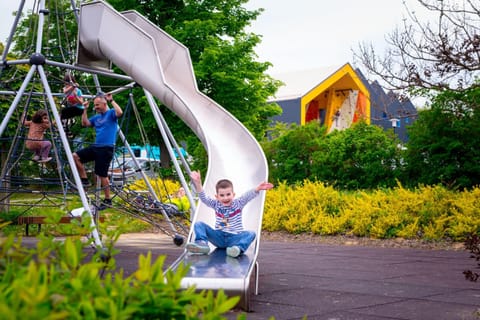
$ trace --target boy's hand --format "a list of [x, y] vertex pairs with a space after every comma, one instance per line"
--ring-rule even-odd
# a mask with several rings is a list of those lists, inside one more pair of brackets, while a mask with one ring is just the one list
[[201, 181], [201, 175], [199, 171], [192, 171], [190, 175], [191, 179], [196, 183], [198, 182], [199, 184]]
[[192, 171], [190, 175], [191, 178], [195, 187], [197, 193], [203, 191], [201, 180], [201, 175], [199, 171]]
[[256, 191], [264, 190], [268, 190], [273, 188], [275, 186], [271, 183], [267, 182], [263, 182], [258, 185], [260, 186], [257, 186]]

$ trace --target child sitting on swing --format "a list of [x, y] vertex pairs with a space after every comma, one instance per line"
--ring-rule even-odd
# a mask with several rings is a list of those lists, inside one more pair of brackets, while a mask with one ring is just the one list
[[27, 139], [25, 144], [26, 148], [34, 152], [34, 156], [32, 160], [38, 162], [42, 163], [50, 161], [52, 158], [48, 156], [52, 145], [50, 141], [44, 139], [44, 134], [46, 130], [50, 128], [51, 124], [49, 120], [46, 110], [40, 110], [36, 111], [31, 120], [27, 120], [23, 117], [22, 121], [25, 126], [29, 128]]

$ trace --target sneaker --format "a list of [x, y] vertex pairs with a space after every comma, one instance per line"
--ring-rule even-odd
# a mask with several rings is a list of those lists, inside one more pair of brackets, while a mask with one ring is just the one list
[[241, 251], [239, 247], [237, 246], [231, 246], [233, 247], [228, 247], [226, 248], [226, 252], [227, 256], [235, 258], [239, 256], [241, 253]]
[[38, 160], [39, 163], [44, 163], [48, 162], [53, 158], [51, 157], [46, 157], [48, 158], [43, 158]]
[[31, 159], [36, 162], [40, 160], [40, 156], [36, 155]]
[[98, 208], [99, 211], [104, 210], [112, 206], [112, 200], [110, 199], [104, 199]]
[[186, 245], [186, 247], [187, 251], [191, 253], [206, 254], [208, 254], [210, 251], [210, 247], [204, 242], [191, 242]]
[[90, 187], [92, 185], [90, 181], [86, 178], [81, 178], [82, 183], [83, 187]]

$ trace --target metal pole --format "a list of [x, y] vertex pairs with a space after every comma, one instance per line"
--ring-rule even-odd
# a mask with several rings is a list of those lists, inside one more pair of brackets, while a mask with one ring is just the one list
[[[92, 212], [79, 174], [70, 148], [66, 134], [62, 125], [58, 126], [58, 130], [71, 170], [73, 174], [75, 183], [81, 199], [82, 204], [84, 208], [88, 213], [91, 219], [91, 223], [90, 225], [92, 229], [91, 233], [95, 242], [96, 246], [103, 247], [95, 222], [94, 216]], [[57, 124], [62, 124], [61, 119], [56, 107], [45, 73], [43, 69], [43, 66], [39, 65], [38, 69], [44, 89], [46, 93], [51, 109], [52, 113]]]
[[[167, 133], [165, 128], [164, 128], [163, 124], [166, 123], [163, 117], [160, 112], [158, 107], [155, 102], [152, 95], [148, 91], [144, 89], [147, 99], [151, 107], [153, 114], [158, 126], [163, 139], [166, 145], [171, 158], [174, 164], [176, 170], [179, 176], [181, 183], [185, 190], [191, 206], [192, 212], [195, 212], [196, 204], [190, 191], [190, 189], [179, 165], [175, 155]], [[180, 150], [176, 150], [180, 154]]]
[[45, 0], [40, 0], [39, 7], [39, 18], [37, 34], [36, 48], [35, 52], [37, 53], [41, 53], [43, 36], [43, 29], [45, 17], [44, 18], [45, 10]]

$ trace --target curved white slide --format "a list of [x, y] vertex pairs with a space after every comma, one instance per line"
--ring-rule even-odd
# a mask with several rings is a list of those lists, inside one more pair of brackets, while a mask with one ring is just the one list
[[[135, 11], [120, 13], [104, 2], [95, 1], [81, 5], [79, 31], [79, 45], [94, 59], [107, 59], [120, 68], [182, 119], [197, 135], [207, 150], [209, 162], [207, 174], [204, 178], [204, 188], [207, 194], [215, 195], [215, 182], [223, 177], [232, 180], [237, 195], [257, 186], [260, 182], [268, 180], [268, 167], [263, 151], [256, 140], [238, 120], [216, 103], [198, 90], [188, 49]], [[256, 269], [265, 196], [264, 191], [244, 208], [244, 228], [257, 232], [257, 238], [242, 259], [226, 259], [225, 254], [217, 250], [201, 259], [184, 253], [171, 268], [175, 269], [179, 264], [188, 263], [192, 265], [190, 272], [183, 280], [182, 286], [196, 285], [198, 289], [220, 289], [242, 295], [243, 307], [248, 309], [248, 297], [251, 285], [250, 278]], [[199, 202], [193, 221], [203, 221], [214, 225], [214, 211]], [[226, 268], [230, 268], [230, 272], [225, 273]], [[259, 279], [256, 273], [256, 285]]]

